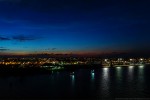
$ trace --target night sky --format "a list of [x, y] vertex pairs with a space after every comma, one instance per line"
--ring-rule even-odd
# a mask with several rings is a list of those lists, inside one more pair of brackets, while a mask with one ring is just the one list
[[64, 53], [87, 54], [97, 54], [117, 52], [148, 52], [150, 49], [150, 0], [0, 0], [0, 54], [24, 54], [47, 53]]

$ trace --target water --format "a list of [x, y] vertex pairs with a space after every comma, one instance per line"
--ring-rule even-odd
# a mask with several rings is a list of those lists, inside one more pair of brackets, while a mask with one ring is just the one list
[[125, 98], [150, 98], [149, 93], [150, 95], [150, 66], [131, 66], [127, 67], [106, 68], [94, 69], [83, 69], [75, 70], [73, 75], [69, 71], [55, 72], [54, 72], [50, 74], [43, 75], [23, 76], [11, 76], [7, 77], [1, 76], [0, 79], [0, 98], [38, 98], [65, 99], [92, 99], [90, 100], [97, 99], [97, 100], [104, 99]]

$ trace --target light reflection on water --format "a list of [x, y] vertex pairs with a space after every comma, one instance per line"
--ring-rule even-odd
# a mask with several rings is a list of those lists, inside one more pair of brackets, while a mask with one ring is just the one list
[[[120, 67], [116, 67], [116, 74], [117, 82], [120, 82], [121, 82], [122, 78], [122, 68]], [[119, 80], [120, 81], [118, 81], [118, 80]]]
[[71, 76], [70, 74], [71, 82], [71, 95], [73, 95], [75, 91], [75, 75], [73, 73]]
[[[107, 68], [103, 68], [91, 70], [87, 69], [79, 71], [75, 71], [75, 73], [65, 72], [53, 72], [50, 78], [50, 75], [24, 76], [19, 78], [15, 77], [1, 77], [0, 80], [0, 96], [8, 97], [17, 96], [30, 96], [33, 92], [33, 96], [45, 97], [45, 96], [49, 97], [53, 97], [53, 95], [56, 95], [56, 97], [66, 97], [70, 96], [71, 98], [76, 97], [84, 96], [87, 97], [96, 97], [100, 99], [98, 100], [104, 99], [104, 100], [113, 96], [122, 97], [144, 97], [146, 94], [148, 98], [149, 97], [148, 95], [150, 90], [149, 85], [150, 82], [148, 77], [150, 72], [149, 67], [145, 66], [131, 66], [127, 67], [121, 67]], [[45, 91], [42, 93], [38, 91], [40, 91]], [[9, 95], [6, 94], [11, 94]]]
[[95, 88], [95, 83], [94, 85], [95, 81], [95, 70], [91, 70], [90, 74], [91, 72], [91, 90], [93, 91]]
[[75, 83], [75, 75], [73, 74], [74, 75], [70, 75], [71, 79], [71, 83], [73, 87]]
[[91, 70], [91, 79], [93, 82], [95, 78], [95, 74], [94, 70]]
[[[122, 92], [123, 82], [124, 84], [123, 79], [124, 81], [123, 76], [123, 68], [121, 67], [116, 67], [115, 70], [115, 86], [118, 87], [115, 92], [118, 94], [119, 91], [119, 93]], [[118, 95], [115, 96], [118, 97]]]
[[138, 75], [139, 77], [143, 76], [144, 72], [144, 65], [142, 65], [138, 67]]
[[109, 75], [109, 68], [103, 68], [102, 72], [103, 78], [105, 81], [108, 81]]
[[144, 65], [140, 65], [139, 68], [142, 69], [144, 68]]
[[134, 68], [134, 66], [129, 66], [128, 69], [128, 81], [133, 81]]
[[142, 65], [138, 67], [138, 87], [140, 91], [144, 90], [144, 67], [146, 66]]
[[100, 89], [101, 97], [104, 98], [105, 98], [109, 97], [110, 93], [109, 89], [110, 87], [110, 83], [109, 85], [110, 81], [109, 70], [111, 69], [108, 68], [104, 68], [103, 67], [102, 72], [101, 76], [102, 74], [101, 78], [100, 82], [101, 80], [100, 86], [101, 84]]

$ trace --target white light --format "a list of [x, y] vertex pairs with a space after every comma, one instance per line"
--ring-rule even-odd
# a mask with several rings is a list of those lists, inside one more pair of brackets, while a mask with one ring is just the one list
[[96, 75], [94, 74], [96, 73], [92, 73], [92, 76]]
[[121, 76], [121, 69], [122, 71], [121, 67], [116, 67], [116, 72], [117, 78], [120, 78]]
[[138, 67], [142, 68], [145, 66], [141, 65]]
[[75, 76], [73, 75], [72, 75], [71, 76], [73, 81]]
[[129, 66], [130, 70], [131, 69], [135, 66]]
[[128, 69], [128, 77], [129, 75], [128, 80], [130, 80], [130, 82], [133, 78], [134, 70], [134, 66], [129, 66]]
[[116, 67], [117, 69], [121, 69], [121, 67]]
[[142, 58], [139, 60], [144, 60]]
[[104, 68], [104, 71], [107, 71], [108, 69], [109, 68]]
[[109, 84], [109, 80], [110, 82], [109, 77], [109, 68], [103, 68], [102, 71], [102, 78], [101, 83], [102, 81], [102, 85], [103, 89], [102, 87], [103, 91], [107, 91], [108, 90], [110, 85]]
[[92, 80], [94, 80], [95, 75], [94, 71], [92, 74], [91, 72]]
[[108, 77], [109, 72], [109, 68], [103, 68], [103, 77], [106, 78]]
[[70, 75], [71, 77], [71, 82], [74, 87], [75, 81], [75, 75]]

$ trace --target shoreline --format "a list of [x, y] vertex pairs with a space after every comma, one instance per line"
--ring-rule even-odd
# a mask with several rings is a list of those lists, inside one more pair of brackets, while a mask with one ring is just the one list
[[13, 69], [11, 66], [7, 67], [9, 66], [5, 66], [1, 67], [0, 65], [0, 76], [7, 75], [28, 75], [43, 74], [51, 74], [53, 70], [54, 71], [63, 71], [67, 70], [65, 71], [71, 71], [69, 72], [74, 71], [80, 69], [92, 69], [90, 70], [105, 68], [110, 68], [125, 67], [139, 67], [137, 66], [143, 67], [149, 65], [150, 65], [150, 64], [145, 64], [141, 65], [133, 65], [135, 66], [131, 65], [121, 65], [123, 66], [119, 65], [114, 66], [110, 67], [109, 66], [93, 65], [87, 65], [89, 66], [85, 65], [73, 65], [75, 66], [70, 65], [66, 66], [62, 66], [63, 68], [52, 70], [53, 69], [48, 67], [48, 68], [33, 67], [29, 67], [29, 66], [26, 68], [20, 67], [16, 67], [16, 69], [14, 65]]

